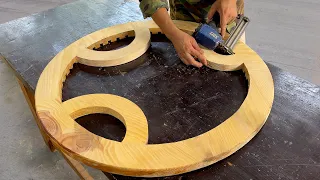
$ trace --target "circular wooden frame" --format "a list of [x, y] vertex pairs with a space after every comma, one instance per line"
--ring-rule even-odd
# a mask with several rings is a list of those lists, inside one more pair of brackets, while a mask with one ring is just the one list
[[[128, 100], [118, 96], [103, 94], [91, 94], [74, 98], [63, 103], [61, 98], [63, 82], [75, 62], [96, 66], [112, 66], [131, 61], [147, 49], [150, 39], [148, 28], [151, 32], [160, 32], [159, 27], [152, 21], [144, 21], [111, 27], [86, 36], [68, 46], [50, 62], [42, 73], [38, 82], [35, 96], [37, 113], [54, 146], [70, 156], [90, 166], [112, 173], [133, 176], [153, 177], [180, 174], [207, 166], [227, 157], [239, 149], [252, 139], [263, 126], [270, 112], [274, 97], [274, 88], [272, 76], [268, 68], [261, 58], [251, 49], [240, 41], [234, 49], [236, 55], [226, 56], [220, 55], [204, 48], [205, 55], [208, 61], [208, 67], [223, 71], [231, 71], [240, 69], [244, 71], [249, 82], [248, 94], [240, 108], [229, 118], [212, 130], [192, 138], [177, 142], [162, 144], [146, 144], [148, 139], [146, 118], [138, 106]], [[112, 141], [93, 134], [75, 122], [75, 118], [91, 113], [107, 113], [113, 115], [123, 121], [127, 129], [126, 136], [123, 142]], [[106, 56], [95, 55], [91, 57], [92, 50], [84, 51], [84, 47], [89, 47], [110, 35], [121, 35], [133, 30], [139, 35], [135, 37], [136, 46], [130, 46], [120, 52], [128, 52], [118, 55], [122, 57], [117, 60], [115, 56], [111, 56], [111, 60]], [[190, 22], [175, 21], [177, 27], [191, 34], [199, 24]], [[137, 53], [129, 54], [133, 51], [140, 48], [144, 49]], [[104, 33], [112, 31], [109, 35]], [[143, 37], [148, 37], [148, 41]], [[125, 103], [126, 108], [122, 108]]]

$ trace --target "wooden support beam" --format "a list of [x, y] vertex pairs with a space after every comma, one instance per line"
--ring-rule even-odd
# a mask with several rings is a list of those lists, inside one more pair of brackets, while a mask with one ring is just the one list
[[83, 166], [83, 165], [69, 156], [64, 153], [60, 151], [60, 152], [65, 159], [72, 168], [78, 175], [81, 179], [86, 180], [93, 180], [93, 179]]
[[22, 91], [26, 100], [33, 115], [37, 125], [44, 140], [46, 144], [52, 153], [53, 152], [55, 151], [55, 148], [51, 142], [50, 139], [44, 130], [43, 127], [40, 122], [36, 113], [35, 106], [35, 101], [34, 94], [27, 88], [25, 86], [21, 80], [17, 78], [18, 84], [19, 84]]

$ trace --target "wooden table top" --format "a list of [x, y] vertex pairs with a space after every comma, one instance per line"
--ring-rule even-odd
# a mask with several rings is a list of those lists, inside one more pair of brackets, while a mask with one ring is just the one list
[[[90, 93], [110, 93], [126, 97], [140, 106], [148, 118], [149, 122], [149, 143], [160, 143], [177, 141], [201, 134], [217, 126], [238, 109], [247, 94], [247, 82], [242, 72], [222, 72], [211, 70], [207, 68], [198, 69], [184, 66], [178, 58], [171, 43], [165, 42], [165, 38], [160, 36], [153, 36], [151, 46], [147, 53], [136, 60], [136, 64], [131, 64], [126, 67], [116, 68], [93, 68], [81, 65], [76, 65], [66, 81], [63, 90], [63, 100]], [[268, 65], [275, 83], [275, 98], [272, 111], [265, 125], [253, 140], [230, 157], [211, 166], [179, 176], [175, 176], [167, 179], [251, 179], [276, 179], [280, 178], [289, 179], [313, 179], [320, 175], [319, 169], [320, 163], [320, 137], [319, 133], [320, 123], [320, 91], [319, 87], [269, 64]], [[114, 2], [102, 0], [100, 1], [80, 1], [0, 25], [0, 52], [18, 76], [30, 89], [34, 90], [41, 73], [49, 61], [59, 52], [71, 43], [87, 34], [106, 27], [131, 21], [142, 20], [142, 16], [137, 4], [133, 2]], [[77, 119], [78, 123], [100, 136], [120, 141], [124, 137], [125, 127], [113, 117], [105, 115], [91, 115]], [[106, 49], [129, 43], [129, 39], [112, 45]], [[138, 179], [115, 175], [115, 179]], [[136, 67], [128, 73], [122, 73], [132, 66]], [[94, 117], [96, 120], [86, 121]], [[167, 121], [169, 115], [172, 121]], [[210, 117], [216, 117], [213, 122]], [[211, 108], [210, 112], [205, 110]]]

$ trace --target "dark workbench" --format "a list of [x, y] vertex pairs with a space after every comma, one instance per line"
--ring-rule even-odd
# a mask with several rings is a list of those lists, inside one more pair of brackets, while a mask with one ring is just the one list
[[[110, 93], [119, 95], [127, 98], [139, 105], [148, 118], [149, 130], [149, 143], [162, 143], [183, 140], [203, 133], [215, 127], [229, 117], [239, 108], [247, 93], [247, 82], [242, 72], [221, 72], [205, 68], [198, 69], [183, 65], [178, 58], [172, 45], [161, 35], [154, 35], [152, 39], [152, 43], [147, 53], [131, 63], [120, 67], [112, 68], [94, 68], [76, 64], [64, 85], [63, 92], [64, 100], [85, 94], [94, 93]], [[271, 113], [264, 127], [247, 145], [228, 158], [208, 167], [182, 175], [158, 179], [319, 179], [320, 172], [320, 88], [304, 80], [286, 72], [272, 65], [268, 64], [274, 79], [275, 87], [275, 99]], [[54, 9], [0, 25], [0, 52], [19, 78], [33, 93], [42, 70], [53, 57], [71, 43], [87, 34], [106, 27], [131, 21], [142, 20], [142, 16], [137, 4], [133, 2], [118, 2], [103, 0], [97, 1], [80, 1], [62, 6]], [[76, 120], [90, 131], [110, 139], [121, 141], [125, 132], [125, 127], [111, 116], [97, 114], [80, 118]], [[100, 50], [106, 50], [130, 43], [130, 38], [101, 48]], [[113, 175], [117, 179], [139, 179]]]

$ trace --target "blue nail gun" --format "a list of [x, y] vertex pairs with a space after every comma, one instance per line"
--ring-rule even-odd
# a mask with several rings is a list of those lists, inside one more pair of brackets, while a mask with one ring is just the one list
[[226, 41], [223, 40], [221, 35], [219, 34], [218, 29], [215, 23], [212, 21], [208, 23], [202, 24], [197, 28], [193, 34], [193, 36], [197, 42], [203, 46], [216, 52], [220, 54], [227, 55], [229, 55], [234, 54], [233, 49], [235, 45], [238, 41], [242, 35], [245, 29], [250, 21], [249, 18], [242, 15], [237, 16], [237, 24], [233, 31], [231, 33], [229, 37]]

